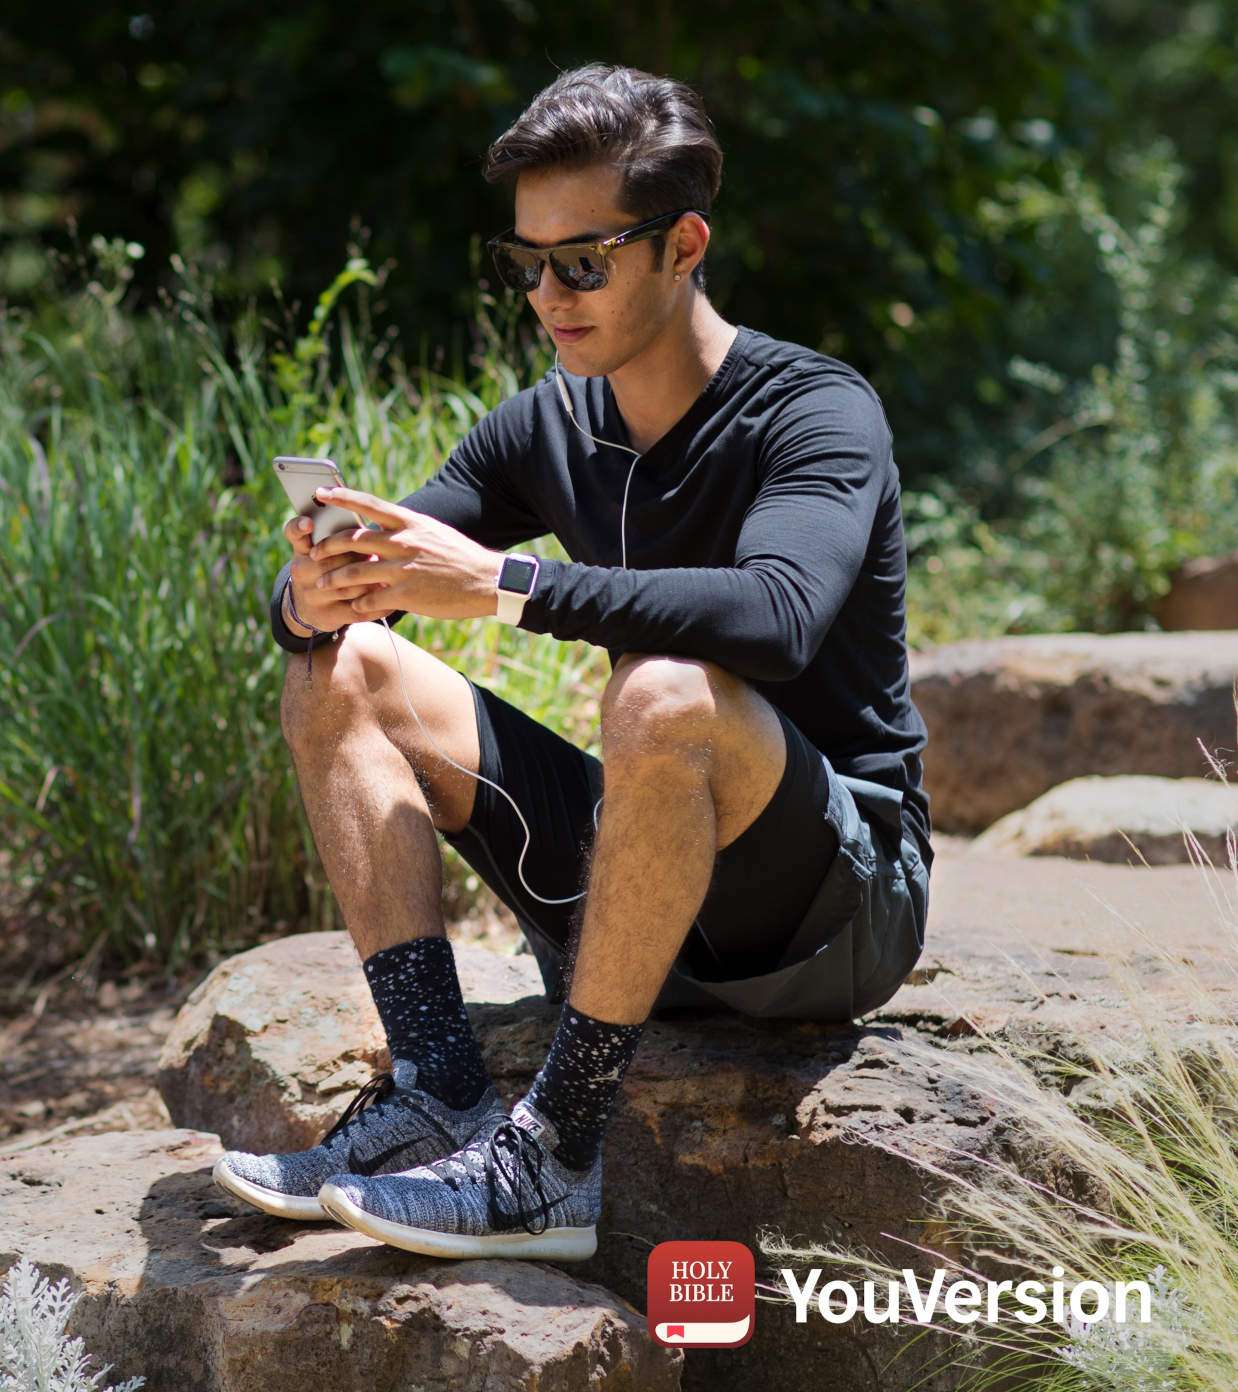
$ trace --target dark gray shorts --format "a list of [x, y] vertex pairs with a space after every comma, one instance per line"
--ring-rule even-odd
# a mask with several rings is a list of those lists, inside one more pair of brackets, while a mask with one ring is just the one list
[[[770, 803], [740, 837], [719, 851], [706, 897], [654, 1006], [653, 1014], [681, 1007], [726, 1007], [757, 1017], [850, 1021], [889, 1000], [923, 951], [929, 877], [914, 836], [902, 821], [902, 792], [838, 773], [786, 715], [775, 707], [787, 742], [786, 768]], [[550, 1000], [565, 998], [564, 966], [584, 900], [546, 905], [527, 891], [516, 869], [542, 898], [569, 900], [584, 889], [595, 830], [594, 807], [603, 795], [603, 763], [468, 677], [472, 689], [479, 733], [480, 773], [507, 790], [528, 823], [531, 840], [520, 863], [526, 833], [508, 800], [480, 781], [470, 822], [459, 833], [440, 833], [514, 914], [536, 959]]]

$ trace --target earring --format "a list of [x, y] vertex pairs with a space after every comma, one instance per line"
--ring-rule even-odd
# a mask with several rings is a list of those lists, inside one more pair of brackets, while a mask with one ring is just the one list
[[681, 278], [681, 273], [674, 273], [674, 281], [679, 281]]

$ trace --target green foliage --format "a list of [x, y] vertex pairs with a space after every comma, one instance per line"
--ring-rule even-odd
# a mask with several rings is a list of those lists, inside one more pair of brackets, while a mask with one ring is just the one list
[[1121, 220], [1128, 220], [1131, 210], [1124, 202], [1123, 170], [1118, 164], [1105, 169], [1111, 151], [1127, 146], [1142, 147], [1164, 136], [1170, 139], [1186, 173], [1182, 193], [1188, 211], [1180, 230], [1185, 251], [1214, 262], [1224, 274], [1238, 272], [1238, 143], [1232, 135], [1238, 126], [1238, 7], [1233, 0], [1116, 0], [1092, 0], [1087, 7], [1092, 49], [1105, 61], [1107, 101], [1097, 112], [1091, 142], [1093, 173], [1108, 177], [1106, 197]]
[[908, 642], [914, 649], [974, 636], [1021, 632], [1024, 622], [1044, 610], [1035, 586], [1035, 575], [1024, 571], [1018, 542], [984, 521], [974, 504], [945, 479], [935, 479], [925, 491], [903, 490], [902, 500], [908, 556]]
[[[1084, 229], [1113, 288], [1118, 330], [1114, 362], [1096, 362], [1076, 381], [1025, 357], [1011, 358], [1008, 375], [1042, 400], [1024, 430], [1025, 441], [1005, 456], [1000, 487], [965, 491], [942, 478], [925, 491], [904, 492], [913, 608], [913, 642], [942, 641], [976, 632], [1105, 631], [1155, 627], [1152, 608], [1184, 561], [1238, 547], [1238, 287], [1198, 260], [1183, 260], [1175, 250], [1186, 209], [1180, 198], [1182, 169], [1164, 142], [1124, 154], [1120, 162], [1137, 220], [1126, 228], [1105, 208], [1096, 186], [1068, 161], [1054, 217]], [[1005, 511], [994, 517], [991, 498], [1000, 493], [1008, 499]]]
[[[1073, 0], [1011, 0], [1000, 6], [793, 1], [779, 7], [777, 25], [753, 6], [714, 6], [708, 20], [685, 8], [595, 7], [584, 26], [561, 9], [495, 0], [454, 7], [375, 4], [348, 8], [307, 0], [291, 16], [259, 6], [192, 5], [143, 14], [92, 8], [76, 25], [63, 8], [20, 6], [5, 15], [0, 44], [10, 76], [0, 84], [0, 143], [19, 188], [9, 266], [0, 254], [0, 293], [29, 302], [41, 242], [66, 250], [65, 219], [73, 214], [87, 233], [123, 234], [147, 248], [138, 279], [149, 294], [178, 253], [214, 271], [225, 317], [277, 280], [292, 301], [309, 304], [335, 272], [344, 241], [368, 235], [372, 265], [397, 264], [380, 301], [406, 342], [448, 343], [471, 313], [470, 242], [511, 222], [509, 194], [479, 177], [484, 150], [559, 71], [600, 58], [682, 78], [701, 91], [726, 153], [707, 264], [710, 292], [726, 317], [847, 358], [885, 395], [907, 468], [950, 470], [959, 415], [989, 423], [1002, 405], [1002, 362], [1016, 348], [1006, 324], [1015, 305], [1042, 294], [1053, 262], [1031, 223], [990, 221], [985, 211], [1019, 180], [1056, 187], [1056, 153], [1084, 146], [1101, 102], [1102, 65], [1088, 47], [1084, 8]], [[1103, 344], [1109, 328], [1098, 315], [1094, 336]]]
[[[292, 354], [273, 352], [270, 358], [277, 384], [286, 401], [272, 410], [272, 420], [277, 426], [288, 427], [299, 412], [316, 404], [319, 393], [310, 389], [315, 366], [325, 367], [328, 359], [324, 330], [330, 314], [342, 292], [350, 285], [360, 282], [375, 287], [379, 280], [363, 258], [353, 256], [328, 288], [320, 295], [307, 332], [296, 339]], [[310, 427], [305, 441], [296, 443], [292, 448], [295, 453], [303, 448], [311, 450], [322, 445], [327, 426]]]
[[1168, 134], [1182, 166], [1180, 241], [1224, 278], [1238, 268], [1238, 125], [1234, 0], [1015, 0], [1003, 5], [829, 3], [784, 3], [775, 24], [752, 6], [714, 6], [706, 26], [688, 9], [602, 6], [581, 27], [560, 11], [507, 0], [407, 8], [385, 0], [357, 9], [308, 0], [294, 14], [205, 3], [139, 14], [69, 5], [9, 5], [0, 24], [0, 176], [8, 186], [0, 232], [0, 294], [27, 306], [49, 291], [43, 245], [68, 251], [72, 227], [144, 248], [134, 283], [150, 303], [178, 254], [212, 270], [225, 320], [273, 283], [307, 306], [337, 271], [341, 244], [361, 240], [382, 281], [373, 311], [388, 314], [403, 341], [450, 359], [466, 350], [477, 265], [469, 244], [511, 221], [507, 195], [479, 178], [483, 150], [558, 71], [601, 58], [687, 79], [703, 94], [727, 156], [707, 262], [710, 295], [725, 316], [851, 361], [883, 394], [909, 485], [940, 476], [976, 496], [987, 518], [1014, 504], [1001, 471], [1040, 409], [1007, 367], [1013, 357], [1040, 362], [1071, 382], [1116, 359], [1118, 330], [1112, 282], [1079, 220], [1062, 216], [1063, 174], [1073, 158], [1123, 226], [1139, 217], [1120, 154]]
[[[8, 869], [49, 966], [80, 951], [118, 963], [147, 957], [173, 966], [210, 962], [272, 930], [341, 927], [309, 836], [279, 720], [280, 692], [289, 660], [269, 634], [269, 587], [289, 551], [281, 531], [290, 510], [269, 460], [304, 444], [331, 453], [354, 485], [397, 500], [429, 476], [468, 427], [516, 385], [516, 345], [504, 342], [502, 363], [486, 348], [510, 329], [480, 303], [479, 364], [461, 384], [404, 364], [387, 340], [360, 342], [347, 318], [339, 319], [341, 374], [330, 371], [331, 355], [274, 345], [255, 312], [225, 330], [214, 316], [210, 279], [184, 263], [181, 286], [158, 313], [135, 314], [114, 294], [122, 263], [103, 254], [84, 279], [37, 315], [10, 311], [0, 318], [0, 491], [5, 501], [0, 632], [0, 831], [13, 859]], [[594, 737], [581, 700], [601, 651], [478, 623], [441, 623], [408, 617], [407, 634], [585, 745]], [[327, 291], [301, 344], [325, 342], [346, 286], [377, 280], [364, 261], [353, 261]], [[447, 847], [450, 875], [465, 874]], [[540, 554], [564, 556], [551, 538]]]

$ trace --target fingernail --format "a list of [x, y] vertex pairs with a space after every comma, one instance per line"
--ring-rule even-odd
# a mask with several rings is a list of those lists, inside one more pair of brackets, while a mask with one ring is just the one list
[[311, 526], [311, 520], [308, 518], [301, 518], [298, 524], [301, 530], [308, 530]]

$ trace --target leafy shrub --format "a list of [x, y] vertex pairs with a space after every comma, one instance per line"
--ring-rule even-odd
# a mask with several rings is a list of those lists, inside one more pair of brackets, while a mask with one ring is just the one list
[[[0, 1392], [94, 1392], [112, 1364], [91, 1375], [86, 1374], [89, 1361], [80, 1338], [67, 1339], [64, 1331], [80, 1296], [72, 1293], [66, 1277], [53, 1286], [49, 1278], [43, 1277], [24, 1254], [9, 1268], [0, 1291]], [[135, 1392], [145, 1384], [145, 1377], [137, 1376], [100, 1392]]]
[[[1178, 196], [1182, 171], [1165, 141], [1122, 157], [1131, 199], [1142, 199], [1142, 216], [1129, 230], [1105, 209], [1095, 186], [1070, 162], [1065, 167], [1059, 217], [1086, 230], [1116, 294], [1118, 329], [1113, 363], [1098, 363], [1080, 380], [1068, 380], [1045, 364], [1013, 357], [1008, 371], [1032, 396], [1035, 424], [1022, 447], [1006, 455], [987, 489], [936, 480], [925, 489], [904, 492], [910, 566], [909, 632], [914, 644], [993, 632], [1108, 631], [1156, 627], [1152, 609], [1185, 560], [1238, 548], [1238, 285], [1174, 254], [1184, 207]], [[992, 497], [1007, 498], [1000, 516], [993, 516]]]

